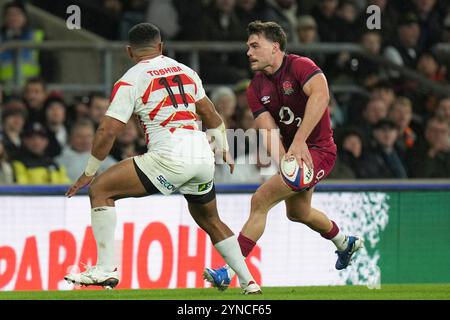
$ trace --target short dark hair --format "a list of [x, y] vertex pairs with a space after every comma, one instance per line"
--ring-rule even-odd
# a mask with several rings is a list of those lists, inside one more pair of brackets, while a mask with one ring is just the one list
[[157, 40], [161, 40], [161, 36], [159, 28], [154, 25], [150, 23], [139, 23], [131, 28], [128, 33], [128, 41], [131, 46], [135, 47], [139, 47], [150, 44]]
[[287, 44], [287, 38], [286, 34], [283, 29], [280, 25], [274, 22], [264, 22], [257, 20], [250, 23], [247, 28], [247, 32], [249, 36], [253, 34], [264, 35], [264, 37], [274, 42], [279, 43], [281, 51], [285, 51]]
[[87, 104], [89, 108], [91, 107], [94, 100], [95, 99], [97, 98], [102, 99], [109, 99], [107, 95], [106, 96], [103, 92], [97, 91], [93, 91], [95, 92], [91, 92], [88, 97], [88, 100]]
[[46, 81], [42, 78], [38, 76], [34, 77], [31, 77], [26, 80], [26, 82], [25, 87], [26, 87], [31, 84], [38, 84], [42, 85], [42, 86], [45, 91], [47, 90], [47, 86]]
[[247, 28], [247, 32], [249, 36], [253, 34], [264, 35], [268, 39], [273, 42], [278, 42], [280, 45], [280, 50], [285, 52], [287, 43], [287, 38], [286, 34], [283, 29], [278, 23], [270, 21], [264, 22], [257, 20], [249, 23]]

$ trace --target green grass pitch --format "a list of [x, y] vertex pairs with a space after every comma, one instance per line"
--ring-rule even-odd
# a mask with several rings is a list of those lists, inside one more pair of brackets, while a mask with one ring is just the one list
[[127, 299], [138, 300], [211, 300], [412, 300], [426, 300], [430, 299], [437, 300], [450, 300], [450, 284], [405, 284], [399, 285], [385, 284], [379, 289], [369, 289], [364, 286], [322, 286], [300, 287], [263, 287], [263, 295], [245, 296], [240, 294], [240, 290], [235, 288], [220, 292], [212, 288], [198, 289], [128, 290], [85, 290], [63, 291], [30, 291], [0, 292], [0, 300], [20, 299], [25, 300], [93, 300], [99, 299], [104, 300], [123, 300]]

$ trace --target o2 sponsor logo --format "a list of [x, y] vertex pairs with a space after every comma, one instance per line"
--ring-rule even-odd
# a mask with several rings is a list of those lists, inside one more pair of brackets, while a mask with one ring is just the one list
[[288, 107], [284, 106], [280, 108], [279, 115], [280, 119], [279, 121], [287, 125], [289, 125], [291, 124], [295, 121], [297, 121], [297, 127], [299, 127], [301, 123], [302, 120], [301, 117], [295, 117], [295, 116], [294, 112]]

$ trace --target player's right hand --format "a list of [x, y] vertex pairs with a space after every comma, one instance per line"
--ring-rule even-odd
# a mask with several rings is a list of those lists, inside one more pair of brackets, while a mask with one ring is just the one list
[[65, 194], [69, 198], [75, 195], [79, 190], [80, 189], [91, 183], [95, 176], [96, 175], [91, 176], [87, 176], [83, 173], [78, 179], [68, 190]]
[[230, 168], [230, 174], [233, 174], [235, 163], [234, 165], [234, 160], [232, 156], [228, 153], [230, 152], [223, 152], [223, 158], [224, 162], [228, 164]]

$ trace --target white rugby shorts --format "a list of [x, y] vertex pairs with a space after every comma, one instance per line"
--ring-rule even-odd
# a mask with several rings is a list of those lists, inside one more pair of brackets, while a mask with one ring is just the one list
[[215, 167], [213, 159], [195, 159], [198, 161], [177, 161], [173, 159], [167, 158], [160, 154], [151, 151], [133, 158], [136, 164], [139, 168], [148, 178], [152, 183], [162, 194], [167, 195], [177, 191], [183, 194], [200, 195], [208, 193], [211, 189], [213, 185], [214, 169]]

